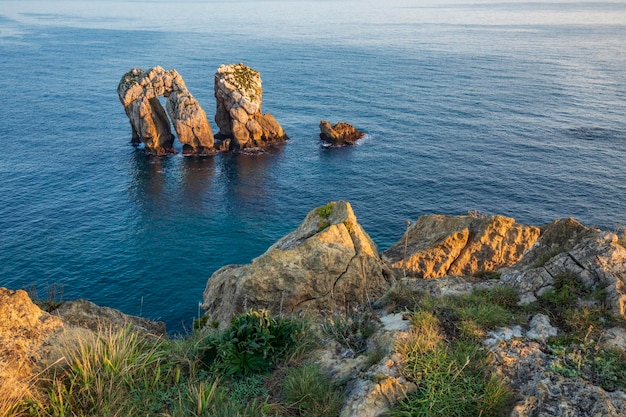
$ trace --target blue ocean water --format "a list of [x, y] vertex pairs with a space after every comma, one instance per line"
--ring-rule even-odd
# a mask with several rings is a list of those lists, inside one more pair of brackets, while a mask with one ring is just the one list
[[[339, 198], [350, 201], [361, 223], [383, 251], [401, 237], [406, 221], [427, 213], [465, 214], [470, 210], [508, 215], [523, 223], [543, 224], [568, 215], [588, 224], [612, 230], [626, 223], [626, 13], [626, 2], [421, 0], [363, 1], [143, 1], [1, 0], [0, 9], [0, 71], [4, 79], [0, 129], [3, 147], [0, 163], [0, 285], [15, 289], [36, 286], [44, 297], [46, 285], [63, 285], [63, 299], [82, 297], [129, 313], [166, 321], [171, 332], [187, 330], [196, 316], [207, 278], [222, 265], [248, 262], [279, 238], [295, 228], [310, 209]], [[208, 158], [150, 157], [130, 145], [130, 126], [115, 92], [119, 78], [132, 67], [177, 69], [208, 114], [214, 130], [213, 74], [220, 64], [243, 62], [262, 73], [265, 111], [273, 114], [291, 138], [284, 146], [260, 155], [222, 155]], [[320, 119], [349, 122], [369, 134], [357, 147], [336, 149], [322, 148], [318, 139]]]

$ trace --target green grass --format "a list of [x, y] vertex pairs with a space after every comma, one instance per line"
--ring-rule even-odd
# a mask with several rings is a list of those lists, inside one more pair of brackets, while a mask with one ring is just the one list
[[322, 372], [319, 365], [306, 363], [289, 371], [284, 381], [284, 397], [291, 408], [297, 410], [298, 415], [302, 417], [329, 417], [338, 416], [343, 403], [343, 398], [340, 387], [336, 386], [330, 378]]
[[561, 274], [556, 276], [553, 288], [538, 298], [538, 309], [551, 317], [551, 322], [564, 331], [558, 336], [548, 340], [548, 349], [554, 359], [550, 369], [567, 377], [579, 377], [610, 391], [626, 388], [626, 353], [617, 350], [602, 348], [600, 342], [605, 330], [614, 326], [624, 326], [623, 321], [613, 317], [604, 305], [605, 292], [601, 289], [585, 287], [574, 275]]
[[392, 416], [422, 416], [426, 417], [451, 416], [498, 416], [509, 404], [509, 391], [504, 382], [490, 371], [486, 354], [481, 348], [479, 343], [468, 340], [457, 340], [451, 343], [447, 340], [438, 317], [430, 311], [417, 311], [412, 318], [413, 330], [407, 338], [398, 343], [396, 351], [403, 358], [404, 364], [403, 374], [417, 385], [418, 389], [399, 402], [387, 415]]
[[518, 295], [514, 289], [504, 286], [498, 286], [491, 290], [476, 290], [469, 294], [457, 296], [435, 297], [424, 295], [419, 302], [414, 310], [432, 312], [438, 319], [441, 327], [448, 339], [453, 340], [458, 338], [478, 341], [484, 338], [486, 332], [505, 325], [524, 322], [526, 318], [525, 310], [517, 306]]
[[[499, 416], [510, 404], [510, 391], [502, 379], [494, 373], [481, 343], [487, 331], [502, 326], [523, 322], [526, 318], [525, 312], [517, 306], [518, 296], [514, 289], [499, 285], [491, 290], [476, 290], [470, 294], [437, 298], [421, 293], [414, 293], [407, 296], [409, 302], [403, 301], [405, 307], [413, 304], [413, 313], [411, 318], [412, 330], [408, 337], [398, 343], [395, 350], [403, 360], [403, 374], [417, 385], [417, 391], [406, 396], [387, 415], [396, 417], [403, 416]], [[386, 300], [397, 306], [400, 302], [397, 294], [388, 294]]]
[[[124, 416], [207, 416], [276, 416], [276, 406], [268, 399], [278, 394], [271, 394], [264, 385], [266, 368], [248, 368], [248, 372], [226, 372], [233, 364], [227, 355], [224, 359], [225, 366], [207, 367], [202, 360], [208, 346], [215, 336], [196, 332], [184, 338], [170, 340], [146, 336], [128, 328], [122, 330], [102, 329], [98, 334], [80, 339], [76, 345], [67, 347], [61, 353], [63, 360], [44, 370], [33, 383], [37, 394], [26, 398], [20, 404], [8, 404], [5, 410], [10, 408], [12, 416], [60, 417], [65, 416], [87, 417]], [[305, 323], [294, 320], [268, 317], [265, 312], [250, 312], [234, 320], [231, 337], [241, 337], [242, 345], [257, 353], [266, 351], [272, 356], [268, 363], [277, 364], [282, 360], [297, 360], [305, 355], [304, 350], [314, 346], [302, 331]], [[270, 345], [257, 350], [255, 343], [270, 341]], [[300, 343], [299, 347], [291, 349], [291, 342]], [[226, 337], [227, 344], [234, 340]], [[276, 389], [282, 391], [282, 385]]]

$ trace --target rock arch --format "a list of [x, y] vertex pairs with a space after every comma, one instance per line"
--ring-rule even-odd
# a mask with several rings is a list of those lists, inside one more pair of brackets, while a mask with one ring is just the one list
[[[133, 143], [144, 143], [147, 152], [155, 154], [175, 153], [173, 146], [174, 138], [170, 126], [170, 119], [186, 154], [210, 154], [216, 151], [214, 137], [205, 113], [197, 101], [188, 90], [183, 79], [176, 70], [165, 70], [159, 65], [147, 71], [135, 67], [123, 75], [118, 85], [118, 95], [131, 124]], [[166, 112], [157, 97], [161, 96], [167, 97]]]

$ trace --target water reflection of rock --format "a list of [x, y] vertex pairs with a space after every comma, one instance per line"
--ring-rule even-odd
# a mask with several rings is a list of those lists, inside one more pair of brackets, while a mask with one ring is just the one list
[[269, 193], [275, 187], [272, 176], [276, 163], [282, 152], [282, 147], [277, 147], [259, 154], [235, 154], [222, 158], [222, 169], [225, 180], [225, 191], [228, 199], [228, 203], [234, 211], [241, 212], [253, 209], [252, 214], [272, 209], [273, 203]]
[[213, 180], [215, 169], [215, 157], [184, 157], [181, 164], [182, 198], [186, 207], [196, 210], [200, 210], [204, 208], [204, 203], [210, 192], [213, 185]]
[[150, 155], [137, 151], [132, 156], [132, 181], [129, 188], [136, 207], [141, 212], [146, 213], [174, 215], [189, 211], [196, 212], [206, 209], [205, 205], [207, 198], [211, 196], [216, 162], [214, 157], [203, 157], [193, 156], [181, 158], [162, 157]]
[[172, 158], [149, 156], [142, 152], [138, 151], [133, 153], [132, 158], [132, 181], [129, 187], [135, 204], [140, 212], [161, 211], [166, 205], [168, 197], [167, 182], [166, 173], [171, 170], [175, 162]]

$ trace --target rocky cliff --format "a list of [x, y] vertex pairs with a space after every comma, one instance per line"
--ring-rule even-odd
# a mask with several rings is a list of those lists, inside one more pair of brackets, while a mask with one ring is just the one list
[[214, 77], [214, 87], [216, 102], [216, 111], [215, 120], [220, 130], [218, 137], [231, 139], [231, 149], [239, 150], [253, 148], [263, 148], [272, 144], [285, 142], [288, 138], [280, 125], [272, 115], [262, 113], [262, 85], [259, 72], [254, 70], [242, 63], [237, 64], [221, 65], [217, 70]]
[[[474, 386], [503, 380], [510, 403], [505, 404], [503, 416], [624, 416], [626, 412], [626, 251], [615, 234], [584, 226], [573, 219], [562, 219], [541, 227], [518, 225], [513, 219], [500, 216], [422, 216], [383, 257], [359, 223], [349, 203], [338, 200], [312, 210], [297, 229], [283, 237], [247, 265], [229, 265], [215, 272], [207, 283], [203, 298], [207, 322], [224, 329], [232, 318], [249, 309], [266, 309], [279, 315], [308, 314], [323, 343], [307, 357], [340, 384], [344, 397], [340, 417], [382, 416], [391, 409], [418, 399], [417, 403], [436, 400], [425, 397], [433, 387], [417, 361], [434, 353], [423, 347], [432, 345], [444, 365], [442, 383], [451, 389], [470, 389]], [[57, 359], [59, 344], [83, 346], [104, 323], [121, 328], [128, 326], [145, 335], [163, 334], [164, 326], [81, 300], [64, 304], [49, 315], [33, 304], [24, 291], [0, 290], [0, 412], [6, 399], [22, 398], [36, 385], [32, 382], [44, 366]], [[465, 387], [465, 370], [478, 364], [483, 368], [474, 384]], [[287, 371], [279, 368], [268, 380], [275, 379], [280, 390]], [[200, 360], [193, 351], [181, 361], [187, 365]], [[236, 383], [220, 380], [234, 395]], [[287, 405], [280, 415], [299, 412]], [[200, 335], [214, 334], [209, 324]], [[190, 391], [204, 389], [204, 379]], [[253, 340], [237, 342], [263, 343], [263, 336]], [[176, 402], [169, 398], [161, 412]], [[462, 362], [444, 362], [456, 355]], [[180, 359], [180, 352], [165, 354]], [[410, 345], [429, 339], [427, 345]], [[271, 393], [272, 398], [280, 398], [279, 391]], [[194, 347], [204, 339], [192, 339]], [[460, 353], [450, 349], [461, 345]], [[443, 372], [433, 368], [427, 374]]]
[[340, 200], [312, 210], [296, 230], [290, 233], [271, 246], [265, 253], [246, 265], [228, 265], [215, 272], [208, 281], [204, 294], [203, 306], [210, 321], [226, 325], [235, 316], [250, 308], [267, 309], [274, 313], [311, 311], [332, 311], [363, 306], [382, 296], [393, 283], [392, 275], [380, 258], [377, 247], [358, 222], [349, 203]]

